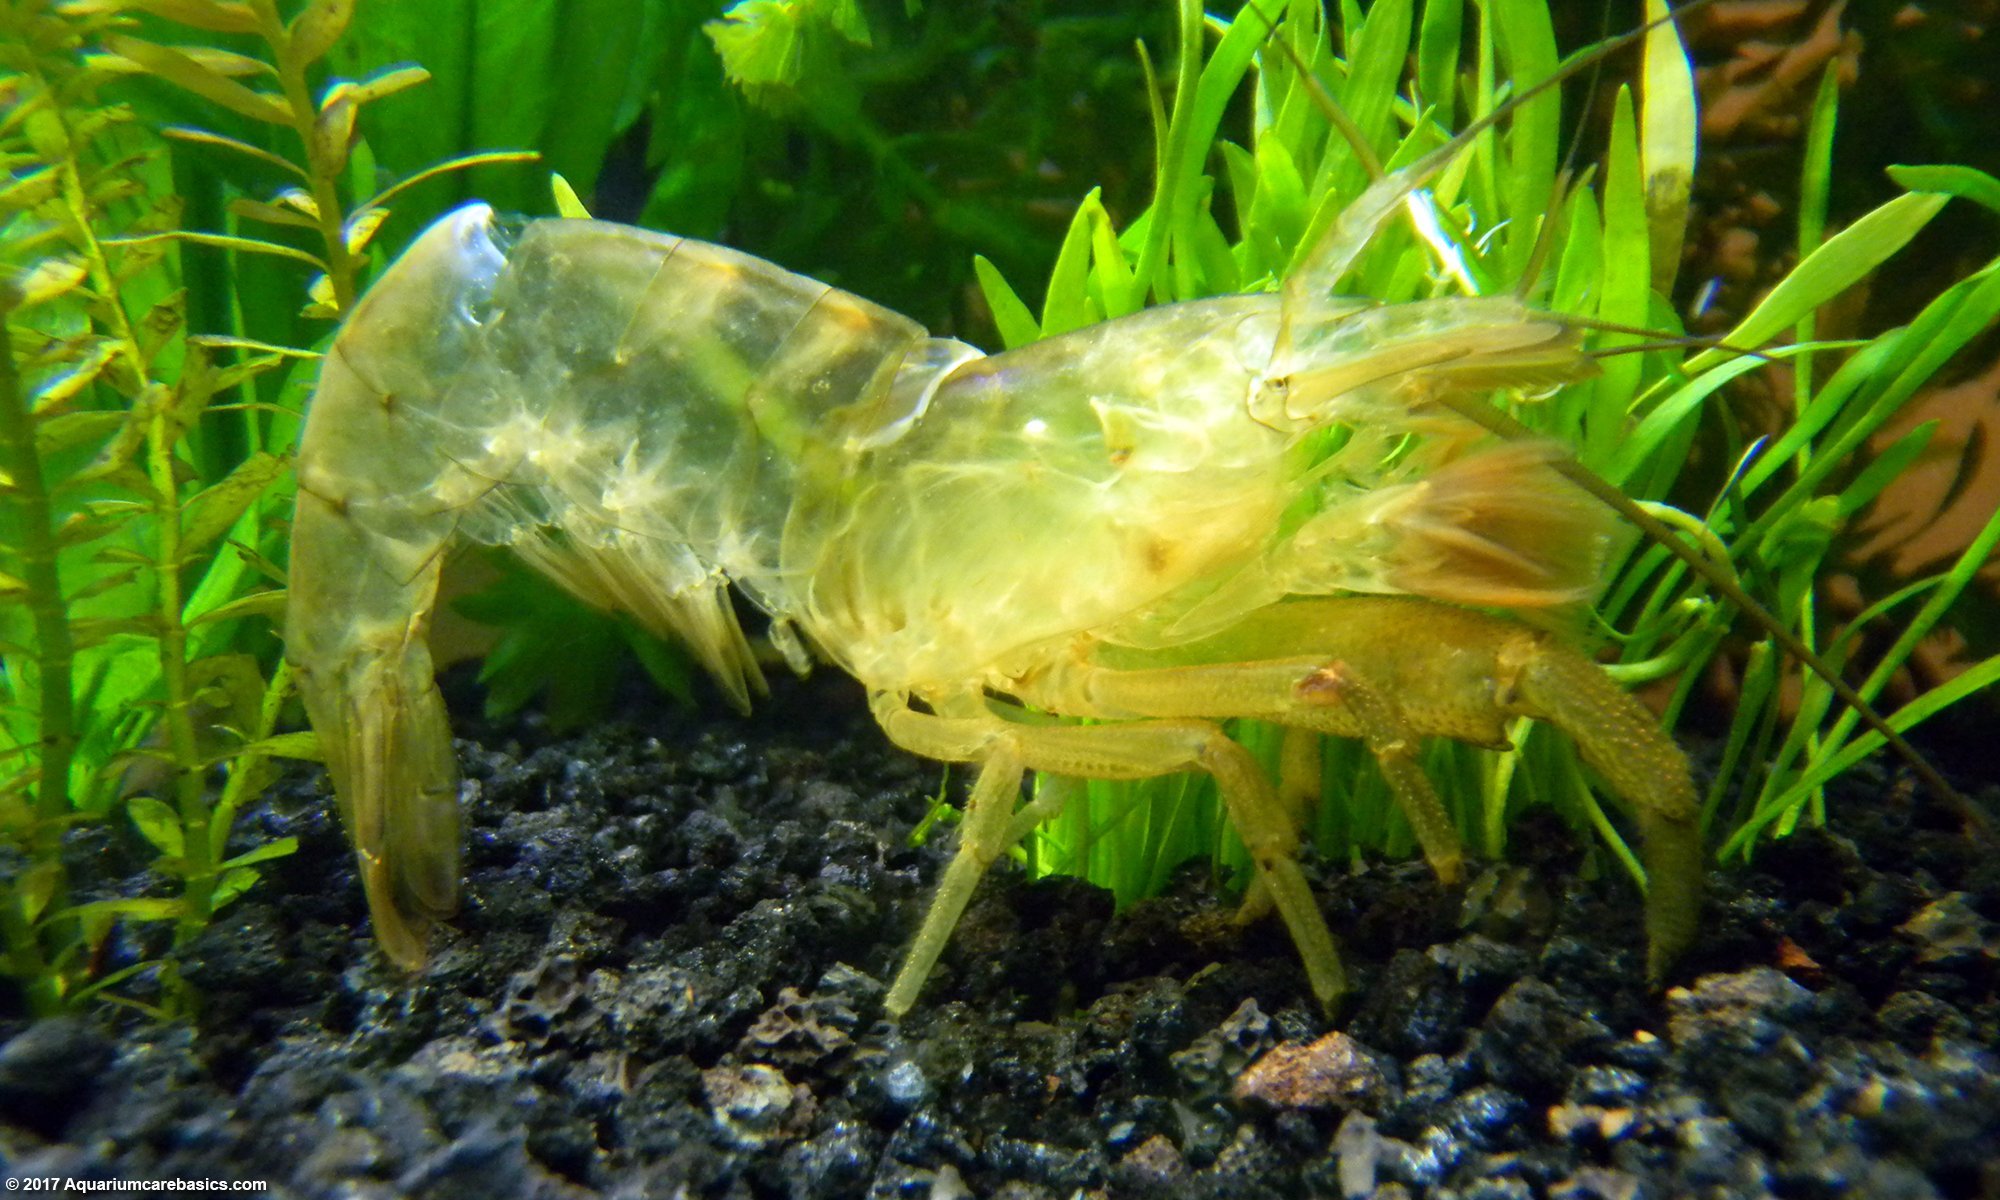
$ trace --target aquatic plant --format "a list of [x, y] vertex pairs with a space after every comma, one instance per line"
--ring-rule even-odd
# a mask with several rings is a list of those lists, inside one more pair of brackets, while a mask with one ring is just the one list
[[[259, 877], [259, 865], [294, 851], [295, 838], [231, 848], [235, 817], [275, 776], [272, 755], [314, 756], [312, 736], [277, 732], [291, 684], [266, 623], [285, 603], [282, 568], [296, 410], [268, 403], [252, 390], [259, 375], [293, 373], [317, 356], [297, 346], [316, 336], [293, 324], [278, 341], [254, 337], [244, 313], [276, 289], [285, 312], [323, 323], [348, 308], [360, 288], [370, 242], [404, 183], [351, 203], [354, 128], [364, 106], [424, 81], [426, 72], [409, 66], [311, 89], [355, 10], [349, 0], [313, 0], [284, 20], [273, 1], [10, 0], [0, 11], [0, 46], [9, 67], [0, 130], [10, 180], [1, 194], [7, 345], [0, 355], [0, 449], [6, 454], [0, 549], [0, 663], [0, 832], [12, 857], [0, 916], [7, 970], [38, 1014], [60, 1009], [157, 967], [169, 1010], [192, 1002], [171, 959], [139, 958], [109, 945], [119, 924], [168, 922], [180, 948]], [[66, 831], [123, 816], [150, 845], [165, 894], [89, 898], [62, 858]], [[214, 153], [285, 181], [267, 200], [237, 191], [225, 203], [230, 222], [303, 233], [305, 243], [187, 228], [170, 146], [197, 158]], [[149, 120], [166, 100], [127, 87], [136, 77], [162, 83], [200, 102], [202, 127]], [[190, 313], [223, 314], [224, 333], [192, 332]], [[275, 285], [249, 262], [286, 262], [291, 274]], [[219, 183], [181, 163], [192, 193]], [[258, 52], [160, 40], [194, 35]], [[283, 153], [263, 144], [277, 133], [294, 143]]]

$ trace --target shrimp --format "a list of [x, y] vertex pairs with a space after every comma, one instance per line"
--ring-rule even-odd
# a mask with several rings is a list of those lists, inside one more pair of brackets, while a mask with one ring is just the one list
[[[1607, 511], [1555, 471], [1551, 446], [1482, 443], [1439, 402], [1450, 394], [1547, 387], [1592, 373], [1574, 327], [1512, 299], [1446, 298], [1397, 305], [1295, 300], [1301, 289], [1172, 304], [991, 356], [859, 298], [723, 247], [583, 218], [506, 223], [473, 204], [431, 226], [358, 305], [328, 354], [302, 439], [286, 645], [355, 847], [378, 939], [395, 963], [420, 966], [430, 925], [452, 912], [459, 875], [455, 764], [425, 637], [446, 550], [464, 542], [508, 547], [580, 597], [681, 641], [739, 708], [766, 686], [726, 589], [733, 584], [771, 617], [771, 637], [798, 670], [819, 656], [859, 678], [886, 736], [916, 754], [976, 766], [958, 849], [886, 1002], [892, 1014], [909, 1009], [984, 870], [1048, 812], [1019, 804], [1025, 771], [1117, 780], [1206, 770], [1255, 863], [1248, 913], [1274, 907], [1295, 940], [1314, 994], [1331, 1007], [1346, 989], [1335, 942], [1298, 863], [1300, 778], [1270, 779], [1218, 722], [1239, 716], [1367, 742], [1441, 879], [1456, 878], [1463, 851], [1414, 751], [1430, 735], [1504, 747], [1506, 721], [1524, 715], [1556, 724], [1639, 817], [1649, 875], [1650, 964], [1657, 974], [1688, 941], [1698, 901], [1700, 846], [1687, 762], [1646, 712], [1584, 655], [1543, 630], [1461, 606], [1532, 608], [1574, 603], [1595, 588], [1616, 534]], [[1350, 431], [1345, 445], [1315, 461], [1304, 439], [1334, 425]], [[1029, 722], [1029, 707], [1092, 724]]]
[[[1061, 803], [1061, 788], [1022, 804], [1025, 773], [1128, 781], [1193, 770], [1211, 774], [1255, 870], [1242, 917], [1275, 911], [1295, 941], [1311, 991], [1331, 1011], [1348, 988], [1335, 941], [1299, 863], [1301, 803], [1318, 790], [1317, 737], [1362, 739], [1440, 879], [1458, 878], [1464, 850], [1416, 752], [1426, 736], [1504, 748], [1508, 722], [1526, 716], [1557, 726], [1637, 818], [1647, 876], [1648, 971], [1657, 979], [1691, 939], [1700, 901], [1702, 850], [1688, 762], [1649, 714], [1590, 659], [1548, 630], [1484, 610], [1549, 610], [1591, 597], [1621, 536], [1612, 511], [1564, 476], [1573, 465], [1551, 444], [1492, 440], [1458, 409], [1496, 391], [1546, 392], [1596, 373], [1576, 323], [1511, 297], [1452, 297], [1384, 305], [1333, 290], [1376, 230], [1474, 131], [1367, 187], [1278, 291], [1169, 304], [992, 355], [869, 302], [729, 248], [590, 219], [503, 220], [476, 203], [446, 216], [419, 237], [353, 310], [328, 353], [300, 445], [286, 645], [356, 853], [378, 940], [394, 963], [419, 968], [431, 926], [452, 913], [459, 879], [456, 773], [426, 637], [446, 553], [464, 543], [507, 547], [580, 598], [681, 642], [739, 709], [766, 689], [729, 588], [769, 615], [768, 637], [796, 671], [827, 660], [859, 679], [883, 733], [908, 752], [974, 767], [957, 849], [884, 1003], [893, 1016], [910, 1010], [985, 870]], [[1275, 781], [1220, 724], [1251, 717], [1287, 730]]]

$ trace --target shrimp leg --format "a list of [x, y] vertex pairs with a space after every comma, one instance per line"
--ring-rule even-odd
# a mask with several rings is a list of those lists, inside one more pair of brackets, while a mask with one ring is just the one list
[[1043, 684], [1031, 702], [1103, 718], [1175, 719], [1195, 714], [1247, 717], [1367, 742], [1439, 876], [1454, 877], [1459, 865], [1458, 840], [1433, 789], [1414, 758], [1419, 737], [1442, 736], [1490, 747], [1505, 747], [1505, 722], [1521, 716], [1548, 721], [1575, 741], [1584, 759], [1636, 814], [1649, 886], [1646, 913], [1649, 976], [1658, 981], [1692, 939], [1700, 904], [1702, 853], [1696, 800], [1685, 759], [1646, 710], [1594, 663], [1545, 633], [1483, 613], [1410, 598], [1348, 597], [1297, 601], [1267, 608], [1222, 634], [1166, 652], [1135, 652], [1106, 647]]
[[1029, 823], [1010, 819], [1023, 769], [1104, 779], [1139, 779], [1197, 769], [1215, 777], [1229, 815], [1251, 854], [1260, 885], [1272, 899], [1297, 945], [1315, 998], [1331, 1012], [1347, 988], [1333, 936], [1297, 862], [1298, 832], [1259, 765], [1212, 720], [1154, 720], [1095, 726], [1034, 726], [1014, 724], [995, 714], [942, 716], [915, 712], [895, 693], [877, 693], [871, 702], [879, 724], [898, 746], [933, 759], [981, 762], [957, 857], [948, 869], [924, 925], [884, 1004], [892, 1016], [908, 1012], [984, 870], [1027, 830]]

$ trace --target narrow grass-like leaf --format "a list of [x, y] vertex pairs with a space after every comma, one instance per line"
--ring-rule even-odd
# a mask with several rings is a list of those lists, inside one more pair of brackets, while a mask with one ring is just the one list
[[[1946, 196], [1912, 192], [1885, 203], [1824, 243], [1784, 278], [1724, 340], [1733, 347], [1757, 347], [1794, 324], [1801, 317], [1854, 284], [1905, 245], [1943, 207]], [[1713, 348], [1698, 354], [1685, 365], [1690, 374], [1714, 367], [1736, 354]]]
[[1852, 518], [1875, 499], [1891, 483], [1913, 464], [1929, 445], [1940, 424], [1936, 419], [1920, 424], [1879, 452], [1839, 495], [1839, 508], [1842, 519]]
[[[1842, 414], [1835, 424], [1833, 437], [1794, 478], [1768, 514], [1744, 531], [1744, 539], [1752, 538], [1799, 496], [1811, 495], [1829, 475], [1969, 341], [1989, 328], [2000, 316], [2000, 262], [1953, 286], [1924, 310], [1910, 327], [1886, 336], [1892, 351], [1882, 360], [1881, 379], [1870, 379], [1865, 404]], [[1745, 474], [1746, 490], [1753, 489], [1782, 465], [1768, 457]]]
[[[1341, 93], [1342, 106], [1365, 145], [1373, 149], [1386, 132], [1398, 82], [1410, 52], [1413, 13], [1411, 0], [1375, 0], [1365, 20], [1349, 39], [1348, 80]], [[1346, 195], [1369, 181], [1359, 160], [1351, 155], [1342, 155], [1345, 166], [1333, 176], [1333, 190]]]
[[[1513, 112], [1508, 140], [1507, 199], [1505, 211], [1511, 221], [1506, 234], [1504, 259], [1508, 276], [1517, 278], [1529, 259], [1538, 235], [1536, 216], [1549, 211], [1560, 144], [1560, 95], [1552, 91], [1527, 102]], [[1523, 89], [1553, 74], [1559, 62], [1550, 12], [1545, 0], [1494, 0], [1491, 19], [1499, 35], [1499, 46], [1514, 90]]]
[[[1839, 102], [1839, 63], [1830, 61], [1823, 72], [1808, 125], [1803, 157], [1796, 247], [1801, 260], [1819, 246], [1823, 238], [1831, 181], [1833, 142]], [[1810, 405], [1815, 378], [1815, 360], [1809, 354], [1799, 360], [1793, 376], [1794, 413], [1801, 413]], [[1817, 332], [1816, 312], [1807, 311], [1793, 328], [1793, 339], [1800, 343], [1811, 343]], [[1807, 462], [1802, 458], [1799, 464], [1803, 469]]]
[[589, 219], [591, 215], [587, 207], [567, 180], [559, 173], [552, 173], [550, 178], [553, 198], [558, 216], [568, 219]]
[[1093, 238], [1092, 227], [1102, 210], [1099, 190], [1093, 189], [1076, 209], [1058, 255], [1046, 289], [1040, 325], [1042, 337], [1054, 336], [1091, 324], [1098, 314], [1091, 313], [1087, 286]]
[[[1650, 232], [1646, 189], [1630, 90], [1621, 86], [1616, 95], [1604, 191], [1603, 273], [1598, 312], [1605, 321], [1632, 328], [1643, 327], [1650, 307]], [[1597, 466], [1611, 459], [1625, 433], [1625, 406], [1636, 392], [1644, 362], [1640, 355], [1624, 353], [1601, 362], [1602, 376], [1592, 387], [1592, 402], [1581, 455], [1586, 464]], [[1610, 347], [1638, 340], [1625, 334], [1605, 334], [1601, 343]]]
[[1418, 36], [1416, 67], [1417, 98], [1420, 105], [1431, 109], [1431, 119], [1445, 128], [1453, 124], [1457, 74], [1459, 69], [1465, 8], [1464, 0], [1425, 0]]
[[[1801, 257], [1810, 254], [1822, 241], [1832, 174], [1832, 152], [1839, 105], [1839, 63], [1830, 62], [1823, 73], [1808, 124], [1803, 157], [1797, 244]], [[1898, 180], [1908, 191], [1934, 191], [1943, 189], [1917, 187]]]
[[[1652, 288], [1662, 295], [1671, 295], [1681, 256], [1681, 247], [1688, 221], [1689, 199], [1696, 158], [1696, 132], [1698, 123], [1692, 67], [1675, 23], [1665, 20], [1646, 33], [1643, 53], [1641, 150], [1650, 241]], [[1644, 13], [1647, 21], [1660, 21], [1668, 12], [1666, 0], [1646, 0]]]
[[975, 273], [1005, 348], [1010, 349], [1029, 344], [1041, 338], [1041, 328], [1031, 311], [1007, 282], [997, 267], [982, 255], [974, 255]]
[[1886, 170], [1893, 181], [1911, 191], [1942, 193], [1959, 196], [2000, 214], [2000, 180], [1985, 172], [1972, 167], [1959, 165], [1937, 166], [1891, 166]]
[[[1632, 477], [1642, 465], [1654, 459], [1665, 440], [1685, 423], [1697, 419], [1697, 409], [1713, 394], [1733, 379], [1767, 365], [1765, 359], [1749, 356], [1740, 356], [1693, 378], [1651, 409], [1621, 440], [1609, 463], [1602, 468], [1606, 478], [1621, 485]], [[1781, 360], [1811, 349], [1803, 346], [1780, 347], [1766, 353], [1766, 358]]]

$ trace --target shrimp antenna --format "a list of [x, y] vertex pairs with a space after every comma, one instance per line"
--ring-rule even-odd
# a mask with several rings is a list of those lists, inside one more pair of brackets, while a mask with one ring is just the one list
[[[1288, 301], [1307, 301], [1298, 291], [1307, 279], [1336, 279], [1350, 269], [1385, 216], [1445, 168], [1468, 143], [1524, 104], [1662, 26], [1703, 7], [1714, 0], [1693, 0], [1601, 44], [1594, 53], [1571, 61], [1466, 126], [1446, 144], [1388, 175], [1357, 125], [1285, 39], [1269, 37], [1291, 61], [1329, 122], [1341, 132], [1372, 180], [1294, 270], [1284, 286]], [[1857, 692], [1831, 666], [1732, 579], [1662, 523], [1569, 453], [1550, 458], [1550, 466], [1627, 520], [1677, 558], [1822, 681], [1902, 758], [1933, 793], [1956, 810], [1966, 830], [1988, 840], [1995, 836], [1991, 820], [1964, 797]], [[1459, 414], [1499, 436], [1515, 440], [1539, 437], [1532, 429], [1482, 399], [1445, 395], [1439, 399]], [[1277, 23], [1252, 0], [1246, 5], [1275, 36]], [[1580, 326], [1598, 324], [1565, 315], [1564, 321]]]
[[1638, 349], [1661, 349], [1697, 346], [1769, 362], [1777, 362], [1777, 356], [1757, 348], [1739, 346], [1724, 340], [1723, 335], [1673, 334], [1666, 331], [1585, 317], [1563, 314], [1565, 324], [1581, 329], [1653, 339], [1640, 348], [1632, 346], [1596, 348], [1585, 352], [1594, 357], [1608, 357]]

